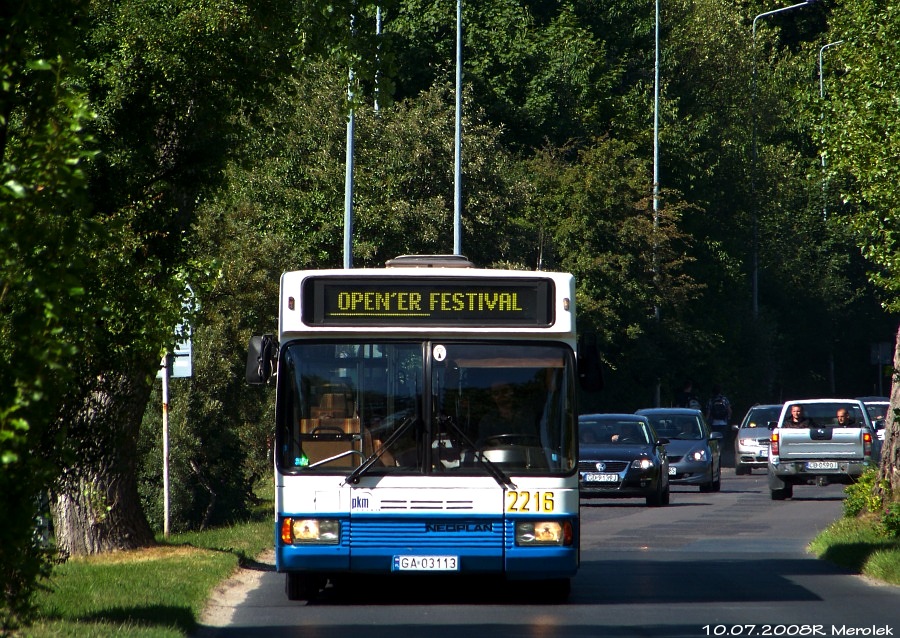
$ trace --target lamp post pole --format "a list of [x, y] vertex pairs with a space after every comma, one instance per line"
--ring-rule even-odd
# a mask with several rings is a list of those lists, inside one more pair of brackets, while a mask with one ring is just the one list
[[457, 0], [456, 19], [456, 63], [455, 86], [455, 134], [454, 145], [455, 149], [454, 170], [454, 255], [462, 255], [462, 225], [461, 221], [462, 211], [461, 145], [462, 77], [462, 0]]
[[[345, 164], [344, 232], [343, 268], [348, 269], [352, 268], [353, 209], [354, 138], [354, 107], [355, 94], [354, 90], [355, 76], [352, 64], [348, 73], [347, 103], [349, 107], [349, 112], [347, 118]], [[351, 41], [355, 34], [355, 1], [352, 6], [354, 11], [350, 17], [350, 33]]]
[[757, 128], [756, 87], [757, 83], [756, 44], [756, 26], [759, 19], [811, 4], [812, 0], [806, 0], [795, 4], [761, 13], [754, 17], [752, 24], [753, 65], [752, 72], [752, 95], [751, 102], [753, 110], [752, 119], [752, 146], [751, 169], [752, 230], [752, 252], [751, 271], [752, 293], [752, 315], [755, 321], [758, 317], [758, 288], [759, 236], [758, 204], [755, 189], [758, 154], [757, 141]]
[[[823, 215], [823, 219], [827, 219], [827, 185], [826, 162], [826, 153], [824, 147], [824, 120], [822, 127], [823, 143], [823, 147], [821, 153], [822, 181]], [[826, 49], [843, 43], [843, 39], [826, 44], [820, 48], [818, 58], [820, 100], [824, 100], [823, 60], [823, 54]]]
[[[654, 91], [653, 172], [653, 198], [652, 202], [653, 212], [653, 264], [655, 283], [658, 283], [657, 244], [657, 235], [659, 223], [659, 82], [660, 56], [659, 32], [660, 20], [660, 0], [655, 0], [655, 46]], [[659, 407], [661, 403], [661, 380], [657, 375], [654, 394], [654, 406]], [[654, 308], [655, 318], [658, 330], [661, 321], [660, 304], [656, 303]]]

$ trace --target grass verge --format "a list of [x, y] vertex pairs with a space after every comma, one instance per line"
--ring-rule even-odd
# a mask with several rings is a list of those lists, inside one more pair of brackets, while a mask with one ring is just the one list
[[64, 637], [95, 638], [128, 636], [138, 638], [182, 638], [197, 630], [200, 616], [213, 589], [241, 564], [250, 561], [272, 545], [272, 522], [267, 520], [251, 522], [200, 532], [172, 535], [167, 539], [159, 538], [155, 547], [70, 560], [54, 569], [48, 589], [37, 596], [38, 620], [22, 634], [34, 638]]
[[877, 515], [869, 514], [853, 517], [845, 517], [836, 521], [814, 539], [810, 544], [809, 549], [815, 555], [859, 574], [894, 585], [900, 585], [900, 537], [890, 535], [886, 533]]

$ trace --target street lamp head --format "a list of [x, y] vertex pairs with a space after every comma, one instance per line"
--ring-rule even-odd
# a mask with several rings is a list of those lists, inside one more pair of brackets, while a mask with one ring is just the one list
[[784, 12], [790, 10], [815, 4], [819, 0], [805, 0], [802, 2], [798, 2], [798, 3], [768, 11], [758, 14], [754, 19], [752, 23], [752, 32], [754, 40], [755, 40], [757, 21], [761, 18]]

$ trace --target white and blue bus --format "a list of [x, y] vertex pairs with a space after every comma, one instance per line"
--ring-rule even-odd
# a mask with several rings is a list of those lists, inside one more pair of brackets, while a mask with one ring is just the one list
[[286, 594], [291, 601], [311, 598], [331, 579], [350, 574], [495, 574], [510, 580], [539, 579], [553, 582], [555, 595], [565, 597], [579, 564], [579, 515], [576, 384], [595, 390], [600, 384], [597, 355], [576, 357], [575, 293], [573, 276], [561, 273], [477, 269], [462, 256], [404, 256], [388, 261], [385, 268], [288, 272], [282, 275], [278, 334], [252, 337], [247, 366], [247, 382], [262, 383], [276, 377], [276, 420], [274, 441], [276, 570], [286, 575]]

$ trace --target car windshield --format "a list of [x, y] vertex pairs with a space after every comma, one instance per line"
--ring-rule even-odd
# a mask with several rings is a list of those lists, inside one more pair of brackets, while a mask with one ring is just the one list
[[890, 404], [886, 402], [884, 403], [865, 403], [868, 414], [872, 420], [882, 419], [886, 419], [887, 412]]
[[744, 422], [741, 427], [744, 428], [758, 428], [756, 427], [766, 428], [769, 422], [774, 422], [778, 420], [781, 410], [781, 406], [774, 406], [763, 408], [752, 408], [749, 412]]
[[703, 432], [701, 426], [697, 417], [689, 415], [646, 415], [654, 429], [660, 437], [664, 437], [670, 439], [699, 440], [704, 438]]
[[607, 419], [593, 420], [581, 418], [579, 422], [579, 442], [586, 445], [599, 444], [640, 444], [645, 445], [649, 443], [650, 439], [645, 423], [637, 419], [615, 420]]

